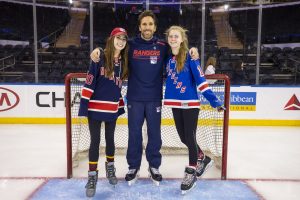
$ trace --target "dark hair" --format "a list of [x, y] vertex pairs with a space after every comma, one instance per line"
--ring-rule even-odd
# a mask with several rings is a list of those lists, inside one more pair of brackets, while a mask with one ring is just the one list
[[[110, 36], [107, 40], [105, 50], [104, 48], [105, 59], [106, 77], [111, 77], [114, 71], [114, 62], [113, 64], [114, 58], [114, 48], [115, 50], [114, 44], [114, 40], [115, 36]], [[126, 79], [128, 76], [128, 42], [127, 42], [125, 47], [121, 52], [122, 71], [123, 71], [121, 77], [122, 80]]]
[[138, 24], [140, 27], [141, 23], [141, 22], [144, 17], [148, 17], [148, 16], [153, 18], [155, 26], [157, 26], [157, 19], [155, 14], [150, 10], [147, 10], [143, 12], [139, 15], [138, 20]]

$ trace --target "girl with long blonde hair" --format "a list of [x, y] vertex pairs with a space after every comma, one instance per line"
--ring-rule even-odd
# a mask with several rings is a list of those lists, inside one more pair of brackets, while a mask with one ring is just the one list
[[224, 110], [224, 108], [216, 96], [209, 87], [209, 86], [204, 76], [199, 60], [193, 60], [188, 53], [188, 47], [187, 30], [179, 26], [171, 26], [166, 32], [166, 38], [171, 49], [171, 54], [167, 62], [166, 69], [167, 78], [166, 83], [166, 87], [164, 101], [164, 106], [171, 107], [177, 131], [182, 143], [188, 147], [189, 157], [189, 165], [185, 168], [184, 177], [181, 186], [182, 193], [185, 193], [193, 188], [196, 184], [197, 177], [203, 176], [203, 174], [213, 162], [210, 157], [204, 155], [204, 154], [197, 143], [196, 138], [196, 133], [200, 104], [200, 100], [197, 92], [201, 92], [206, 99], [210, 102], [211, 106], [218, 109], [218, 111]]

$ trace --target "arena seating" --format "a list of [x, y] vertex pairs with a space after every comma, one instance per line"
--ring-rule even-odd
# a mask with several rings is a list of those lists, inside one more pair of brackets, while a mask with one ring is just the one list
[[[0, 27], [0, 38], [10, 40], [33, 41], [33, 14], [32, 6], [28, 5], [11, 3], [5, 2], [0, 2], [0, 16], [1, 20]], [[64, 9], [51, 8], [45, 7], [39, 7], [37, 10], [37, 28], [38, 40], [44, 38], [42, 42], [46, 42], [51, 43], [50, 38], [46, 37], [46, 36], [60, 28], [66, 26], [70, 19], [68, 14], [68, 10]]]
[[[244, 43], [244, 49], [231, 49], [224, 47], [218, 48], [214, 24], [208, 8], [206, 12], [205, 59], [211, 56], [217, 57], [217, 73], [227, 74], [232, 80], [232, 84], [240, 85], [255, 84], [256, 74], [256, 48], [255, 43], [257, 39], [257, 10], [239, 11], [230, 13], [230, 23], [233, 29]], [[32, 7], [28, 5], [0, 2], [0, 14], [1, 18], [0, 29], [0, 39], [29, 41], [29, 45], [0, 45], [0, 82], [20, 82], [33, 83], [35, 79], [35, 69], [32, 39], [33, 35], [32, 20]], [[44, 42], [49, 42], [50, 46], [44, 49], [39, 47], [38, 55], [39, 83], [63, 83], [65, 75], [70, 72], [87, 72], [90, 63], [89, 56], [89, 17], [86, 17], [81, 37], [81, 46], [77, 47], [73, 45], [65, 48], [56, 48], [52, 38], [44, 38]], [[260, 64], [260, 84], [300, 84], [299, 74], [300, 62], [300, 47], [286, 47], [282, 48], [276, 47], [263, 47], [261, 51]], [[104, 48], [105, 41], [110, 32], [114, 27], [119, 26], [126, 28], [130, 37], [138, 34], [137, 17], [144, 8], [137, 6], [121, 6], [114, 8], [109, 4], [94, 7], [94, 47], [99, 46]], [[201, 4], [189, 5], [183, 4], [181, 8], [158, 6], [155, 11], [159, 22], [156, 36], [165, 39], [164, 31], [171, 25], [180, 25], [189, 30], [188, 34], [190, 46], [195, 46], [201, 49]], [[287, 36], [289, 42], [299, 42], [297, 32], [300, 28], [299, 21], [299, 15], [294, 12], [299, 6], [292, 7], [288, 6], [283, 8], [266, 9], [263, 15], [263, 31], [262, 40], [264, 44], [272, 42], [286, 42]], [[61, 27], [65, 27], [70, 19], [67, 10], [52, 8], [38, 8], [38, 38], [40, 39]], [[276, 16], [277, 24], [268, 24], [272, 17], [273, 12]], [[286, 26], [284, 20], [294, 21], [295, 26]], [[238, 63], [243, 63], [243, 71], [236, 67]], [[285, 19], [281, 19], [289, 12], [293, 13], [291, 17], [287, 15]], [[285, 29], [279, 31], [277, 27]]]

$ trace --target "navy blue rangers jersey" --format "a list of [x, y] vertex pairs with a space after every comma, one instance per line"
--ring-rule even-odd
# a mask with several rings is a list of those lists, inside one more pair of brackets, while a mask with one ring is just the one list
[[204, 74], [201, 68], [199, 60], [192, 60], [189, 54], [187, 54], [187, 58], [183, 70], [179, 73], [177, 72], [176, 67], [176, 63], [175, 56], [170, 56], [167, 65], [166, 71], [167, 75], [165, 95], [163, 102], [164, 106], [175, 108], [189, 109], [190, 108], [200, 108], [200, 101], [197, 92], [201, 92], [205, 98], [209, 101], [212, 107], [216, 107], [221, 106], [221, 104], [218, 99], [209, 87], [209, 86], [204, 76]]
[[105, 77], [105, 69], [104, 62], [105, 58], [102, 56], [100, 62], [96, 63], [92, 62], [86, 77], [86, 81], [84, 86], [82, 89], [81, 99], [80, 103], [79, 116], [87, 116], [91, 118], [96, 120], [107, 121], [112, 121], [117, 119], [119, 115], [124, 113], [124, 102], [121, 95], [122, 82], [121, 78], [122, 68], [120, 59], [114, 63], [114, 75], [110, 78]]
[[143, 39], [139, 35], [129, 42], [129, 52], [128, 56], [129, 64], [128, 90], [127, 95], [127, 100], [142, 101], [161, 101], [162, 97], [162, 89], [163, 77], [162, 73], [167, 57], [168, 46], [163, 42], [154, 37], [151, 40], [147, 41]]

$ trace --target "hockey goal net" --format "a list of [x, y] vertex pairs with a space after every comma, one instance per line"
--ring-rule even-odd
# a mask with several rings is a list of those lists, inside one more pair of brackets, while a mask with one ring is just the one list
[[[201, 109], [199, 115], [197, 134], [197, 140], [201, 149], [214, 160], [217, 168], [221, 169], [221, 178], [226, 180], [227, 152], [228, 128], [229, 109], [230, 87], [229, 79], [226, 75], [218, 74], [206, 76], [211, 88], [217, 96], [224, 104], [227, 109], [223, 112], [218, 112], [210, 106], [207, 100], [200, 94], [201, 104]], [[85, 82], [86, 73], [72, 73], [67, 75], [65, 80], [66, 96], [66, 122], [67, 144], [67, 176], [68, 178], [72, 177], [72, 170], [77, 164], [79, 158], [87, 156], [90, 142], [89, 128], [88, 127], [87, 118], [83, 117], [78, 117], [78, 113], [81, 95], [81, 90]], [[162, 107], [162, 121], [161, 125], [162, 145], [161, 154], [187, 154], [187, 149], [181, 142], [177, 133], [174, 122], [172, 112], [170, 108]], [[115, 138], [116, 154], [126, 153], [128, 138], [127, 115], [126, 105], [125, 107], [125, 113], [118, 118], [115, 134]], [[101, 141], [100, 146], [105, 146], [104, 135], [104, 126], [101, 126]], [[144, 146], [146, 146], [147, 140], [147, 129], [143, 127], [143, 136]], [[126, 95], [127, 86], [126, 82], [122, 88], [122, 96]], [[100, 151], [104, 149], [100, 147]]]

